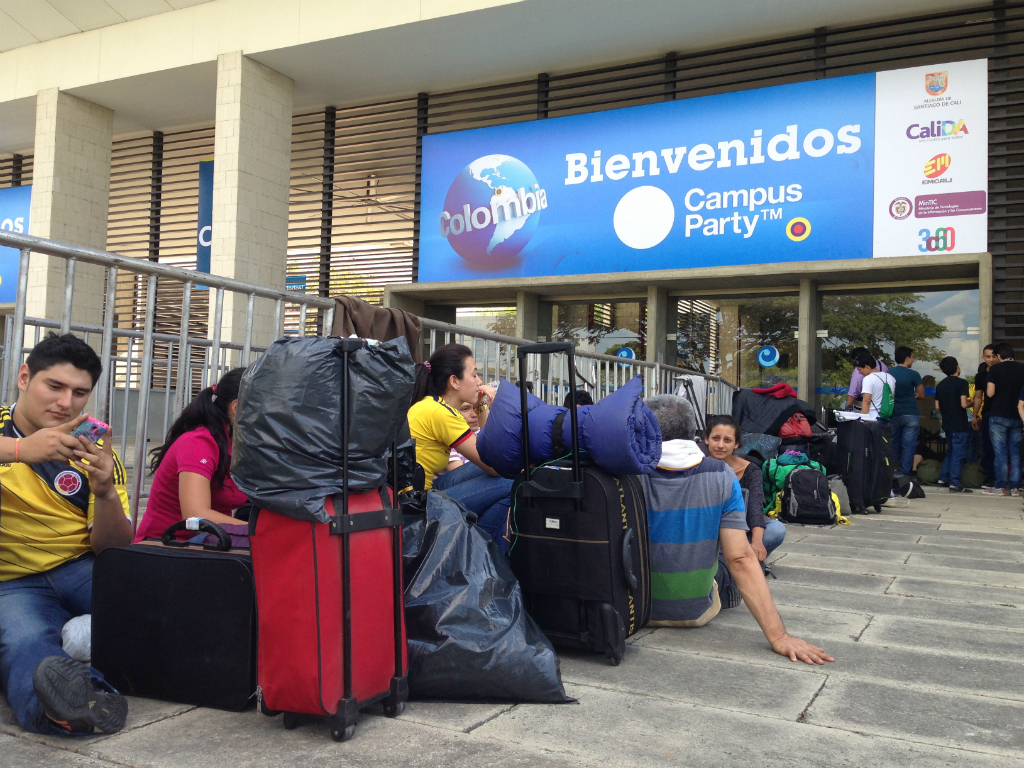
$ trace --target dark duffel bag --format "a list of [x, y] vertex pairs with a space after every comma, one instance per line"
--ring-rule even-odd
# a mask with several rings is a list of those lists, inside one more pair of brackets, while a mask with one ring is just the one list
[[849, 495], [852, 513], [866, 513], [870, 507], [879, 512], [891, 493], [895, 465], [892, 452], [891, 433], [889, 426], [876, 421], [857, 421], [841, 421], [837, 430], [837, 459], [835, 468], [829, 467], [830, 472], [837, 472], [842, 476]]
[[[529, 469], [528, 425], [524, 423], [525, 460], [528, 468], [514, 483], [512, 491], [512, 544], [509, 555], [512, 568], [523, 590], [525, 608], [553, 644], [601, 652], [616, 666], [625, 652], [625, 640], [646, 624], [650, 617], [651, 599], [647, 517], [644, 495], [636, 476], [617, 477], [581, 463], [574, 412], [571, 408], [572, 431], [571, 460]], [[552, 342], [518, 347], [520, 373], [524, 375], [526, 354], [567, 353], [571, 392], [575, 392], [573, 344]], [[527, 413], [525, 393], [522, 412]]]
[[92, 664], [121, 693], [232, 711], [242, 710], [255, 698], [256, 678], [257, 621], [252, 562], [249, 550], [231, 549], [231, 539], [221, 527], [202, 519], [198, 530], [216, 535], [217, 544], [201, 546], [175, 541], [176, 532], [185, 528], [186, 520], [175, 524], [164, 533], [162, 540], [103, 550], [96, 558], [93, 573], [92, 637]]

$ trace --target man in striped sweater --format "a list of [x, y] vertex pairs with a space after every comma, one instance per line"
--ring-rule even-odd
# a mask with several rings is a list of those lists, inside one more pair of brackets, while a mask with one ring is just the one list
[[692, 407], [685, 399], [671, 395], [655, 396], [646, 401], [660, 423], [663, 439], [662, 457], [655, 472], [641, 476], [648, 508], [653, 603], [650, 626], [702, 627], [717, 615], [722, 608], [718, 587], [719, 549], [742, 597], [776, 653], [811, 664], [834, 660], [824, 650], [788, 635], [775, 606], [759, 562], [748, 541], [744, 500], [734, 471], [724, 462], [705, 456], [694, 440], [696, 421]]

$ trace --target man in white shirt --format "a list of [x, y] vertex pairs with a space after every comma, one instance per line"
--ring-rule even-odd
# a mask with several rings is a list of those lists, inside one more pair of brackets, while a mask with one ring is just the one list
[[863, 403], [861, 412], [866, 415], [871, 415], [879, 419], [879, 410], [884, 386], [887, 382], [891, 390], [895, 393], [896, 385], [895, 379], [888, 373], [879, 370], [876, 359], [866, 353], [858, 357], [855, 368], [863, 375], [862, 391], [863, 395]]

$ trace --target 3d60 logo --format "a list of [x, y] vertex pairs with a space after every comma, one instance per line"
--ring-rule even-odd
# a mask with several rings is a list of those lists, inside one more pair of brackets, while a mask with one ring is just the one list
[[921, 239], [921, 243], [918, 247], [920, 252], [924, 253], [931, 252], [940, 252], [953, 251], [955, 244], [955, 230], [951, 227], [941, 227], [936, 229], [933, 236], [929, 229], [921, 229], [918, 234]]

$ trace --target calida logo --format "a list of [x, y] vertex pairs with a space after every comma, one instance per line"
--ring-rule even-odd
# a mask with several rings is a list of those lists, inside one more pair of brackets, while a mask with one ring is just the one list
[[963, 119], [955, 120], [933, 121], [923, 124], [914, 124], [907, 127], [906, 132], [907, 138], [914, 140], [932, 139], [968, 135], [969, 131]]

